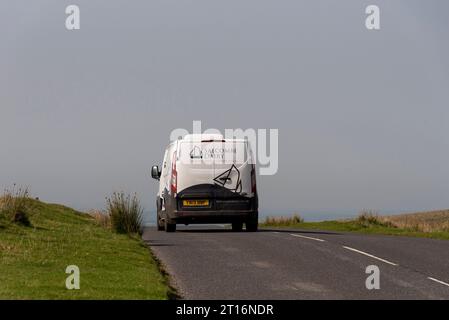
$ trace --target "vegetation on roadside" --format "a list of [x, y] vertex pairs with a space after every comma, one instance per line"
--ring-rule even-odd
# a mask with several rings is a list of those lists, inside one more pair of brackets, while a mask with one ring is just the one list
[[264, 225], [275, 226], [293, 226], [295, 225], [304, 223], [304, 219], [298, 214], [294, 214], [293, 216], [289, 217], [280, 216], [276, 217], [266, 217], [264, 223]]
[[30, 226], [30, 222], [28, 216], [26, 205], [27, 201], [29, 198], [29, 191], [27, 187], [17, 187], [14, 183], [13, 188], [9, 189], [5, 189], [3, 195], [0, 196], [0, 216], [9, 221], [27, 226]]
[[386, 216], [381, 216], [374, 211], [370, 210], [363, 210], [356, 218], [344, 220], [332, 220], [317, 222], [306, 222], [301, 218], [298, 219], [297, 215], [289, 218], [281, 217], [267, 217], [261, 226], [268, 227], [290, 227], [311, 230], [321, 230], [366, 233], [375, 234], [396, 235], [445, 239], [449, 239], [449, 210], [416, 213]]
[[398, 228], [402, 228], [420, 232], [449, 232], [449, 209], [445, 210], [442, 210], [426, 212], [422, 212], [407, 214], [396, 215], [386, 216], [381, 216], [380, 220], [388, 222]]
[[[6, 203], [5, 196], [1, 197], [2, 208], [6, 208], [0, 215], [0, 299], [165, 299], [173, 294], [149, 250], [137, 235], [119, 234], [99, 226], [95, 219], [88, 214], [82, 213], [61, 205], [44, 203], [24, 196], [23, 199], [8, 199], [10, 193], [6, 193]], [[68, 290], [64, 284], [69, 275], [64, 272], [69, 265], [77, 265], [80, 270], [80, 290]], [[9, 215], [12, 206], [26, 212], [31, 226], [14, 222]]]
[[101, 210], [93, 209], [92, 211], [91, 209], [88, 213], [94, 220], [97, 225], [110, 230], [112, 227], [110, 215], [108, 213]]
[[142, 230], [142, 220], [143, 210], [136, 195], [127, 195], [123, 192], [114, 192], [110, 198], [106, 198], [107, 204], [106, 215], [109, 217], [112, 228], [117, 232], [131, 234], [136, 233], [141, 234]]

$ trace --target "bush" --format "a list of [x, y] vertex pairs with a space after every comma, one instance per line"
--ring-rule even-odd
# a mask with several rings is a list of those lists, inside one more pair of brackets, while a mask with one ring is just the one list
[[138, 199], [136, 195], [133, 196], [127, 195], [123, 192], [118, 193], [114, 192], [110, 198], [106, 198], [107, 202], [107, 214], [110, 218], [111, 225], [114, 230], [119, 233], [126, 233], [128, 234], [137, 233], [141, 234], [142, 228], [142, 220], [143, 210]]
[[28, 226], [30, 225], [30, 223], [27, 212], [27, 204], [29, 197], [29, 191], [27, 187], [23, 188], [21, 187], [17, 187], [15, 183], [12, 189], [5, 189], [3, 194], [0, 198], [0, 214], [12, 222]]
[[359, 214], [356, 220], [356, 224], [357, 222], [360, 226], [367, 227], [373, 226], [388, 227], [395, 227], [392, 223], [382, 219], [375, 210], [362, 210]]
[[298, 214], [294, 214], [293, 216], [289, 217], [282, 217], [284, 216], [276, 217], [266, 217], [264, 223], [265, 225], [270, 226], [289, 226], [303, 223], [304, 219]]

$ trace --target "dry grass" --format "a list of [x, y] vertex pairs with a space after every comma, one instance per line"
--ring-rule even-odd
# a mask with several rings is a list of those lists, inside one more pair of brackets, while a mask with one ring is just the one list
[[389, 223], [396, 227], [409, 230], [423, 232], [449, 232], [449, 209], [443, 210], [426, 212], [422, 212], [405, 214], [398, 215], [384, 216], [380, 217], [381, 221]]
[[389, 221], [382, 218], [376, 211], [372, 210], [362, 210], [359, 214], [355, 221], [358, 224], [363, 227], [377, 226], [382, 227], [397, 227]]
[[379, 215], [376, 211], [370, 210], [362, 210], [355, 220], [356, 223], [363, 227], [378, 226], [378, 227], [395, 228], [415, 232], [422, 232], [426, 233], [437, 232], [449, 232], [449, 209], [445, 210], [413, 213], [395, 215], [383, 216]]
[[394, 215], [382, 216], [373, 210], [362, 210], [356, 218], [340, 220], [329, 220], [318, 222], [305, 222], [299, 217], [269, 217], [264, 220], [263, 226], [283, 227], [286, 226], [315, 230], [330, 230], [348, 232], [357, 232], [377, 234], [385, 234], [424, 237], [443, 239], [449, 239], [449, 209], [443, 210]]
[[94, 218], [96, 224], [104, 228], [109, 229], [111, 228], [111, 219], [108, 213], [106, 212], [100, 211], [102, 210], [93, 209], [88, 212], [88, 214]]
[[281, 217], [266, 217], [264, 222], [263, 223], [264, 225], [275, 226], [290, 226], [300, 224], [304, 222], [304, 221], [303, 217], [302, 219], [299, 214], [294, 214], [293, 216], [289, 217], [279, 216]]

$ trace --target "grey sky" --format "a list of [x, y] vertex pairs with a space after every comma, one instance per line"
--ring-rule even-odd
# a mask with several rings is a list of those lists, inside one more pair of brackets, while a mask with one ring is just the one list
[[[191, 130], [193, 120], [202, 120], [204, 128], [279, 128], [279, 170], [276, 175], [259, 177], [261, 210], [270, 213], [329, 211], [340, 213], [366, 208], [389, 211], [449, 208], [449, 1], [439, 1], [321, 1], [201, 0], [179, 1], [34, 1], [0, 0], [0, 188], [14, 184], [30, 185], [33, 194], [47, 201], [60, 202], [82, 209], [103, 207], [105, 195], [120, 189], [140, 194], [146, 209], [153, 210], [157, 183], [149, 178], [149, 166], [160, 162], [171, 130], [179, 127]], [[364, 27], [365, 6], [376, 3], [381, 8], [381, 31], [369, 31]], [[81, 31], [65, 30], [65, 6], [76, 3], [81, 8]]]

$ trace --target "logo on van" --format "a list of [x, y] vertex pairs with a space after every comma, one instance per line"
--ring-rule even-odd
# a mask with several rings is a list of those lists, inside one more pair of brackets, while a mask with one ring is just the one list
[[202, 159], [203, 157], [202, 150], [197, 146], [196, 146], [191, 150], [190, 154], [190, 158], [193, 159]]
[[242, 189], [242, 184], [240, 178], [240, 172], [234, 164], [233, 164], [230, 169], [227, 170], [219, 175], [213, 179], [215, 183], [216, 184], [226, 188], [236, 193], [241, 193]]

